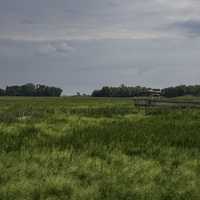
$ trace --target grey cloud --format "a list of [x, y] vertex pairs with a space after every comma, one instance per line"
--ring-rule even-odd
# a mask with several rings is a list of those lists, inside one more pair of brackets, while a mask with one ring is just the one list
[[108, 1], [108, 6], [112, 7], [116, 7], [120, 6], [120, 3], [110, 1], [109, 3]]
[[[139, 38], [151, 38], [152, 33], [157, 27], [161, 27], [170, 23], [174, 23], [176, 18], [178, 18], [190, 16], [192, 20], [199, 15], [200, 9], [199, 4], [197, 0], [151, 0], [153, 1], [145, 0], [96, 0], [64, 0], [33, 0], [22, 0], [14, 1], [8, 0], [6, 1], [0, 0], [0, 36], [5, 35], [10, 37], [37, 38], [39, 37], [56, 39], [60, 37], [63, 39], [66, 37], [73, 38], [73, 36], [79, 37], [81, 39], [85, 38], [90, 39], [101, 38], [97, 35], [103, 35], [102, 39], [109, 38], [119, 38], [125, 28], [127, 33], [123, 38], [131, 39], [131, 35], [145, 35], [145, 37], [136, 37]], [[162, 29], [159, 29], [160, 33], [156, 34], [157, 39], [158, 38], [162, 37], [163, 33]], [[168, 35], [179, 35], [168, 29]], [[20, 21], [20, 25], [16, 27], [16, 20]], [[33, 25], [32, 28], [26, 25]]]
[[[21, 0], [12, 2], [9, 0], [5, 2], [0, 1], [0, 25], [4, 24], [0, 31], [0, 37], [5, 34], [7, 37], [36, 38], [57, 38], [62, 37], [63, 40], [66, 37], [71, 38], [75, 37], [81, 39], [85, 38], [90, 39], [101, 39], [100, 35], [103, 39], [108, 38], [112, 38], [112, 34], [114, 39], [121, 38], [122, 32], [126, 29], [127, 34], [122, 37], [124, 38], [130, 39], [132, 35], [138, 35], [140, 34], [145, 35], [146, 39], [151, 33], [155, 25], [161, 23], [163, 9], [159, 5], [158, 7], [155, 0], [151, 1], [141, 0], [108, 0], [110, 1], [104, 0], [100, 1], [94, 0], [76, 0], [78, 1], [70, 0], [65, 1], [61, 0], [56, 1], [50, 0]], [[19, 26], [16, 26], [15, 18], [21, 22]], [[26, 25], [33, 25], [32, 28]], [[23, 11], [21, 10], [23, 5]], [[160, 37], [158, 33], [158, 37]]]
[[40, 55], [51, 55], [60, 54], [64, 54], [74, 51], [74, 48], [65, 41], [49, 41], [51, 42], [46, 41], [48, 42], [44, 42], [38, 43], [37, 47], [38, 46], [36, 53], [36, 54], [38, 53]]
[[55, 44], [52, 44], [55, 48], [57, 52], [59, 52], [63, 53], [72, 51], [75, 49], [73, 47], [69, 45], [65, 42], [60, 42], [62, 43], [58, 43], [54, 45]]
[[183, 32], [185, 35], [195, 37], [199, 37], [200, 35], [200, 20], [188, 20], [186, 21], [179, 21], [174, 23], [170, 25], [169, 24], [169, 28], [177, 30]]
[[34, 21], [30, 19], [23, 19], [21, 22], [21, 24], [25, 24], [30, 25], [34, 24]]

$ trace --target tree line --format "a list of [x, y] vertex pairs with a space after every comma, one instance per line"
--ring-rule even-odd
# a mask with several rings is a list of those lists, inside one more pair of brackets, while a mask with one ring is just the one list
[[18, 86], [20, 85], [7, 86], [6, 89], [0, 89], [0, 96], [36, 96], [40, 97], [41, 96], [58, 97], [62, 94], [62, 89], [60, 88], [47, 86], [45, 85], [28, 83], [29, 84], [22, 85]]
[[[91, 95], [93, 97], [142, 97], [146, 96], [159, 95], [165, 97], [176, 97], [189, 95], [194, 96], [200, 96], [200, 85], [190, 85], [188, 86], [184, 85], [180, 85], [178, 86], [165, 88], [161, 90], [159, 89], [150, 88], [138, 86], [126, 86], [122, 84], [118, 87], [113, 87], [105, 86], [103, 87], [99, 90], [94, 90]], [[27, 83], [29, 84], [22, 85], [18, 85], [8, 86], [4, 89], [0, 89], [0, 96], [34, 96], [43, 97], [41, 96], [57, 97], [61, 96], [62, 92], [62, 89], [57, 87], [53, 87], [47, 86], [46, 85]]]
[[173, 97], [184, 96], [188, 95], [195, 96], [200, 96], [200, 85], [188, 85], [190, 86], [182, 85], [178, 85], [180, 86], [173, 87], [169, 87], [162, 90], [161, 95], [165, 97]]
[[188, 86], [184, 85], [180, 85], [178, 86], [165, 88], [160, 90], [160, 89], [149, 88], [145, 87], [138, 86], [132, 87], [134, 86], [128, 86], [122, 85], [118, 87], [111, 87], [105, 86], [103, 87], [99, 90], [95, 90], [92, 92], [92, 96], [95, 97], [141, 97], [146, 96], [159, 95], [165, 97], [176, 97], [189, 95], [196, 96], [200, 96], [200, 85], [190, 85]]
[[149, 91], [154, 90], [156, 91], [156, 89], [154, 89], [138, 86], [134, 87], [130, 86], [126, 86], [122, 84], [120, 87], [111, 87], [105, 86], [101, 88], [103, 89], [93, 91], [92, 94], [93, 97], [136, 97], [147, 96], [149, 95]]

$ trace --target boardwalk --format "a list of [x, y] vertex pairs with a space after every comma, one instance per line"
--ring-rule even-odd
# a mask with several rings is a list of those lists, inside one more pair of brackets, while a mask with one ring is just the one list
[[188, 101], [178, 100], [162, 99], [151, 99], [145, 98], [147, 99], [143, 98], [145, 99], [134, 99], [135, 106], [144, 107], [181, 107], [185, 108], [190, 107], [199, 107], [200, 109], [200, 101]]

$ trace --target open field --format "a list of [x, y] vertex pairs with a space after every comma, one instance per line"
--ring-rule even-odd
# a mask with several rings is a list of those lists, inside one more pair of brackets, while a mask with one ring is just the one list
[[0, 99], [0, 200], [84, 200], [179, 200], [200, 200], [200, 109], [149, 109], [145, 110], [134, 107], [133, 100], [124, 98], [111, 99], [106, 98], [31, 98], [4, 97]]

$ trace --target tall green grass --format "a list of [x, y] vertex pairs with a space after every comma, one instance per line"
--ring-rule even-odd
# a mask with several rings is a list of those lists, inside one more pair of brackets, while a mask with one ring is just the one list
[[152, 109], [146, 110], [135, 108], [132, 99], [82, 98], [0, 98], [0, 200], [19, 200], [23, 199], [30, 200], [48, 199], [78, 200], [130, 200], [134, 199], [171, 200], [177, 200], [200, 199], [200, 122], [200, 109]]

